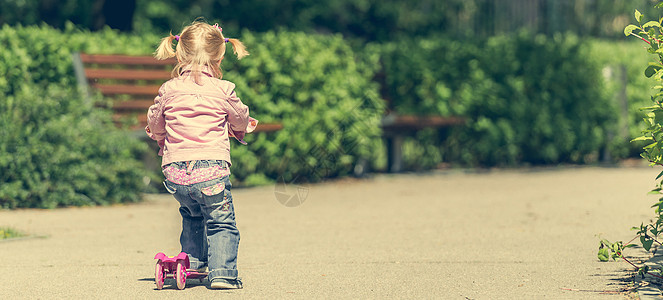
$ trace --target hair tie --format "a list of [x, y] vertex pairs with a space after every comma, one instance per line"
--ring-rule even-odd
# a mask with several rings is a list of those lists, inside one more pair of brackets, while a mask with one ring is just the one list
[[179, 41], [180, 37], [179, 35], [176, 35], [174, 36], [176, 41]]
[[222, 32], [222, 28], [220, 27], [219, 27], [218, 23], [216, 23], [212, 26], [217, 29], [221, 32]]
[[224, 42], [225, 40], [225, 43], [227, 43], [229, 42], [229, 38], [225, 38]]

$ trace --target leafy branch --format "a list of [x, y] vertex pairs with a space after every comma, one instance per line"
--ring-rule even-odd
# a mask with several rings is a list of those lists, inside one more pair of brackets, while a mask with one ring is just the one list
[[[661, 23], [663, 21], [663, 17], [657, 21], [648, 21], [643, 26], [642, 21], [644, 16], [636, 9], [634, 15], [638, 25], [631, 24], [626, 26], [623, 33], [627, 36], [634, 36], [642, 40], [650, 45], [649, 52], [653, 54], [656, 53], [660, 54], [663, 53], [659, 51], [661, 48], [661, 30], [663, 30]], [[656, 5], [657, 8], [663, 7], [663, 2]]]
[[[637, 273], [639, 275], [643, 278], [647, 275], [649, 275], [663, 280], [663, 269], [657, 268], [659, 269], [651, 268], [650, 266], [646, 265], [640, 267], [625, 257], [623, 254], [624, 249], [634, 247], [637, 245], [630, 243], [638, 237], [636, 237], [630, 241], [625, 245], [620, 241], [612, 243], [605, 239], [601, 239], [598, 255], [599, 260], [603, 261], [616, 260], [621, 259], [631, 265]], [[656, 242], [660, 244], [657, 240]], [[651, 243], [648, 244], [651, 246]], [[642, 242], [642, 235], [641, 240]]]
[[[625, 36], [635, 36], [648, 44], [647, 51], [656, 56], [656, 61], [649, 63], [644, 72], [644, 76], [655, 79], [656, 83], [652, 88], [656, 91], [651, 97], [652, 105], [640, 109], [647, 112], [644, 120], [646, 127], [642, 132], [642, 136], [631, 141], [640, 141], [648, 143], [643, 147], [642, 157], [650, 162], [650, 166], [663, 166], [663, 47], [663, 29], [663, 17], [657, 21], [649, 21], [643, 24], [643, 15], [635, 9], [635, 18], [638, 24], [632, 24], [625, 27], [624, 32]], [[632, 240], [625, 244], [620, 241], [614, 243], [601, 239], [598, 254], [598, 260], [603, 261], [622, 259], [634, 267], [643, 278], [647, 274], [662, 279], [662, 270], [646, 266], [639, 267], [623, 255], [624, 249], [637, 246], [631, 243], [637, 238], [645, 251], [650, 251], [654, 243], [663, 245], [658, 238], [663, 230], [663, 196], [656, 203], [650, 207], [655, 208], [656, 220], [649, 224], [642, 223], [639, 227], [631, 228], [637, 230], [636, 235]], [[657, 183], [655, 188], [648, 194], [663, 195], [663, 170], [656, 178]], [[654, 7], [662, 9], [663, 3], [659, 3]]]

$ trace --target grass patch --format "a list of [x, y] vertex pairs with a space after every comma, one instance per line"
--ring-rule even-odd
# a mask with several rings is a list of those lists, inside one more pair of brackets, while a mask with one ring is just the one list
[[0, 240], [2, 240], [26, 236], [26, 235], [14, 229], [7, 227], [0, 227]]

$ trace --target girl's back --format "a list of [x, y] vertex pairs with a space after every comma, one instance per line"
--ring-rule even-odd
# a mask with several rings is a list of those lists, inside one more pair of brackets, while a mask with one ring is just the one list
[[[242, 142], [245, 133], [252, 131], [257, 121], [249, 118], [249, 110], [236, 95], [233, 83], [221, 79], [222, 74], [220, 67], [228, 42], [232, 43], [235, 52], [240, 58], [248, 54], [240, 41], [223, 37], [221, 28], [201, 22], [196, 22], [185, 28], [180, 35], [167, 37], [162, 40], [155, 56], [160, 59], [176, 56], [179, 61], [172, 73], [173, 78], [162, 85], [148, 113], [147, 134], [159, 144], [165, 178], [164, 185], [180, 204], [179, 211], [182, 217], [182, 232], [180, 238], [182, 252], [187, 253], [191, 268], [197, 272], [208, 273], [211, 289], [242, 288], [242, 283], [238, 276], [236, 261], [239, 241], [239, 232], [236, 226], [230, 178], [230, 148], [229, 137], [233, 136]], [[178, 41], [175, 51], [171, 46], [174, 40]]]
[[[225, 44], [230, 42], [239, 58], [249, 55], [242, 43], [235, 39], [227, 39], [223, 37], [221, 28], [200, 22], [196, 22], [184, 30], [180, 36], [170, 36], [163, 39], [155, 55], [158, 59], [165, 59], [175, 55], [179, 61], [173, 71], [173, 78], [161, 86], [159, 93], [148, 112], [148, 124], [146, 131], [150, 137], [159, 143], [163, 166], [173, 162], [208, 159], [213, 160], [225, 160], [231, 165], [229, 137], [234, 136], [243, 143], [244, 134], [256, 125], [249, 126], [249, 108], [243, 104], [234, 91], [235, 85], [229, 81], [221, 80], [222, 74], [220, 67], [226, 48]], [[175, 52], [173, 51], [172, 44], [174, 40], [178, 41]]]

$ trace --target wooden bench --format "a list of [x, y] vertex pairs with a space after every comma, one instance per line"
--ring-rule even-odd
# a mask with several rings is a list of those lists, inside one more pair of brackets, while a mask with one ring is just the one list
[[403, 144], [405, 137], [415, 135], [416, 132], [427, 128], [441, 129], [461, 125], [465, 123], [465, 119], [458, 117], [427, 116], [407, 115], [396, 113], [393, 108], [393, 103], [386, 79], [387, 77], [382, 65], [382, 70], [376, 73], [373, 79], [379, 84], [379, 92], [385, 103], [386, 108], [386, 112], [381, 121], [381, 127], [383, 131], [383, 136], [387, 150], [387, 172], [395, 173], [403, 171]]
[[[74, 69], [79, 86], [83, 93], [89, 96], [92, 92], [91, 88], [98, 91], [106, 98], [111, 99], [111, 107], [114, 112], [114, 120], [119, 123], [128, 118], [135, 121], [132, 129], [140, 130], [147, 125], [147, 109], [152, 105], [162, 83], [170, 79], [172, 69], [176, 62], [174, 58], [166, 60], [158, 60], [150, 56], [105, 55], [78, 53], [73, 53]], [[254, 132], [269, 132], [281, 130], [283, 125], [276, 123], [260, 123]]]
[[388, 164], [387, 165], [387, 172], [395, 173], [403, 171], [403, 153], [402, 148], [405, 137], [415, 135], [417, 131], [429, 128], [439, 129], [448, 128], [465, 124], [466, 119], [459, 117], [425, 116], [397, 114], [393, 109], [393, 103], [387, 84], [385, 71], [383, 66], [381, 71], [377, 72], [373, 79], [379, 84], [380, 88], [379, 92], [387, 108], [386, 114], [382, 118], [381, 125], [383, 132], [383, 137], [386, 143]]
[[458, 117], [426, 116], [402, 115], [391, 112], [382, 118], [382, 127], [387, 149], [387, 156], [388, 160], [387, 171], [392, 173], [401, 172], [403, 169], [403, 151], [402, 153], [403, 142], [406, 136], [413, 136], [417, 131], [428, 128], [445, 128], [465, 124], [465, 119]]
[[[75, 74], [80, 88], [84, 94], [90, 95], [93, 89], [98, 91], [105, 97], [111, 100], [111, 107], [114, 112], [114, 119], [119, 123], [128, 118], [135, 121], [132, 129], [141, 130], [146, 126], [146, 111], [152, 104], [161, 84], [171, 78], [171, 71], [176, 61], [175, 59], [159, 60], [149, 56], [105, 55], [78, 53], [74, 53], [73, 58]], [[403, 170], [402, 155], [402, 146], [405, 137], [413, 135], [417, 131], [426, 128], [444, 128], [464, 124], [464, 119], [454, 117], [397, 115], [391, 112], [382, 119], [382, 127], [387, 146], [388, 160], [388, 172], [399, 172]], [[271, 132], [281, 130], [283, 126], [277, 123], [260, 123], [254, 132]]]

